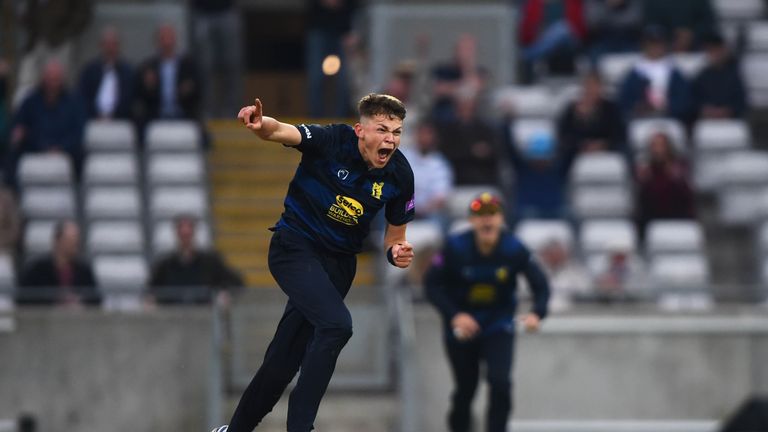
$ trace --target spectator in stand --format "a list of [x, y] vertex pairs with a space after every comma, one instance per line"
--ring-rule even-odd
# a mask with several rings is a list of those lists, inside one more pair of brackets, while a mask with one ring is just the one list
[[667, 57], [667, 43], [663, 29], [657, 26], [652, 26], [644, 30], [642, 46], [642, 58], [636, 62], [621, 84], [619, 96], [619, 103], [626, 119], [654, 116], [672, 117], [682, 121], [687, 121], [690, 111], [690, 89], [688, 83], [682, 74]]
[[617, 105], [603, 95], [601, 78], [593, 72], [583, 76], [581, 91], [577, 99], [570, 103], [560, 115], [557, 124], [561, 151], [566, 159], [572, 160], [580, 153], [598, 151], [609, 151], [632, 155], [626, 143], [626, 127]]
[[705, 39], [704, 44], [707, 56], [707, 65], [700, 72], [693, 82], [692, 92], [695, 114], [698, 119], [743, 118], [748, 107], [745, 86], [739, 68], [737, 60], [732, 56], [721, 35], [713, 34]]
[[470, 97], [461, 97], [457, 102], [457, 121], [448, 123], [438, 123], [438, 136], [441, 150], [452, 166], [457, 186], [478, 185], [498, 185], [500, 181], [500, 168], [499, 163], [501, 152], [499, 140], [496, 131], [481, 120], [478, 116], [475, 109], [476, 103], [475, 99]]
[[432, 78], [432, 97], [433, 101], [430, 116], [439, 123], [447, 123], [455, 121], [459, 116], [458, 109], [459, 99], [470, 99], [478, 101], [487, 86], [488, 72], [477, 63], [477, 40], [473, 35], [465, 33], [459, 36], [455, 46], [454, 57], [451, 61], [439, 64], [432, 68], [431, 74]]
[[79, 174], [79, 169], [82, 158], [82, 143], [85, 120], [85, 114], [79, 94], [70, 91], [65, 85], [64, 69], [58, 61], [53, 60], [45, 66], [41, 83], [22, 103], [13, 120], [9, 151], [6, 158], [6, 182], [13, 187], [17, 187], [16, 172], [19, 159], [24, 153], [53, 152], [66, 153], [72, 159], [75, 172]]
[[[339, 118], [349, 116], [351, 109], [349, 81], [347, 71], [346, 58], [343, 45], [351, 43], [348, 39], [355, 37], [353, 31], [353, 20], [358, 4], [358, 0], [310, 0], [308, 10], [308, 28], [306, 42], [306, 61], [308, 85], [308, 101], [311, 117], [335, 116]], [[326, 98], [323, 90], [325, 78], [322, 65], [325, 59], [333, 54], [340, 59], [340, 67], [335, 76], [335, 92], [332, 111], [326, 111]]]
[[0, 184], [0, 252], [2, 252], [14, 254], [16, 249], [20, 230], [21, 220], [14, 195], [9, 189]]
[[84, 304], [94, 304], [100, 302], [100, 296], [96, 288], [96, 284], [90, 264], [80, 257], [80, 229], [74, 221], [66, 220], [56, 224], [53, 235], [53, 250], [51, 254], [42, 257], [32, 262], [23, 270], [20, 280], [20, 288], [17, 294], [17, 302], [24, 304], [58, 304], [68, 306], [78, 306]]
[[574, 69], [574, 53], [586, 35], [582, 0], [525, 0], [521, 8], [520, 43], [522, 50], [521, 54], [525, 76], [524, 81], [530, 83], [533, 79], [533, 68], [536, 63], [543, 60], [548, 60], [552, 69], [562, 69], [562, 72], [572, 73]]
[[568, 309], [572, 304], [575, 298], [591, 294], [593, 290], [593, 282], [586, 268], [579, 262], [572, 258], [571, 252], [566, 244], [560, 240], [553, 238], [546, 243], [537, 253], [551, 286], [550, 309], [555, 310], [561, 310]]
[[230, 290], [244, 286], [242, 278], [235, 270], [228, 267], [218, 252], [210, 250], [201, 250], [195, 241], [196, 221], [194, 217], [184, 215], [176, 218], [175, 225], [177, 240], [177, 249], [158, 260], [153, 267], [149, 285], [154, 300], [160, 303], [183, 303], [208, 301], [212, 292], [216, 293], [216, 301], [221, 305], [227, 307], [230, 302]]
[[643, 0], [645, 23], [659, 26], [668, 34], [672, 36], [672, 51], [677, 52], [688, 52], [696, 49], [703, 37], [716, 30], [716, 16], [710, 0]]
[[690, 219], [695, 217], [694, 192], [690, 183], [688, 165], [678, 156], [670, 139], [666, 134], [660, 132], [652, 135], [648, 149], [648, 162], [639, 165], [637, 171], [638, 186], [637, 191], [637, 213], [639, 233], [642, 235], [648, 222], [657, 219]]
[[647, 287], [646, 269], [643, 261], [633, 253], [627, 245], [617, 241], [609, 247], [609, 251], [599, 259], [595, 269], [594, 276], [597, 300], [609, 302], [636, 299]]
[[107, 27], [102, 31], [101, 40], [101, 55], [88, 63], [83, 69], [80, 76], [80, 89], [84, 102], [87, 115], [89, 119], [115, 119], [130, 120], [133, 116], [133, 106], [135, 90], [135, 73], [131, 65], [120, 58], [120, 39], [117, 30], [112, 27]]
[[605, 54], [632, 52], [638, 50], [638, 40], [640, 36], [643, 20], [643, 0], [587, 0], [585, 7], [585, 20], [588, 31], [589, 49], [591, 59], [594, 65], [600, 57]]
[[529, 141], [520, 146], [513, 142], [509, 133], [504, 134], [508, 138], [507, 147], [515, 174], [515, 189], [514, 194], [515, 216], [518, 220], [527, 218], [550, 219], [557, 219], [568, 218], [569, 212], [565, 198], [565, 193], [571, 161], [557, 154], [555, 139], [549, 133], [541, 132], [530, 137]]
[[58, 62], [67, 76], [73, 72], [75, 47], [78, 38], [87, 28], [91, 20], [93, 5], [93, 0], [59, 0], [55, 1], [41, 0], [22, 0], [14, 2], [20, 7], [16, 8], [20, 13], [18, 19], [26, 35], [26, 43], [25, 52], [20, 60], [17, 78], [16, 89], [13, 100], [13, 106], [17, 108], [41, 78], [41, 73], [47, 64], [54, 60]]
[[158, 54], [144, 63], [140, 69], [137, 77], [139, 88], [137, 95], [139, 108], [138, 119], [142, 130], [150, 121], [159, 119], [168, 120], [181, 119], [199, 121], [202, 84], [195, 61], [189, 55], [177, 53], [177, 37], [175, 28], [169, 24], [162, 24], [156, 31]]
[[243, 81], [241, 17], [234, 0], [191, 0], [192, 23], [196, 52], [199, 57], [201, 71], [208, 83], [204, 90], [204, 105], [207, 116], [218, 117], [228, 117], [240, 107], [243, 91]]

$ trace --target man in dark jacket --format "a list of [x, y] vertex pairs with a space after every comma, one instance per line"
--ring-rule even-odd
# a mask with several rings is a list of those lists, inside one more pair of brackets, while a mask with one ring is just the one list
[[30, 263], [23, 271], [20, 280], [20, 288], [17, 294], [17, 302], [21, 304], [59, 304], [67, 306], [76, 306], [85, 303], [91, 304], [100, 302], [100, 296], [96, 289], [96, 284], [90, 264], [80, 258], [80, 231], [78, 225], [73, 221], [67, 220], [58, 223], [55, 227], [53, 236], [54, 244], [52, 253]]
[[701, 71], [694, 81], [692, 91], [695, 114], [698, 119], [739, 118], [743, 117], [748, 107], [745, 86], [739, 68], [738, 62], [731, 54], [721, 35], [713, 34], [706, 38], [704, 43], [708, 60], [707, 66]]

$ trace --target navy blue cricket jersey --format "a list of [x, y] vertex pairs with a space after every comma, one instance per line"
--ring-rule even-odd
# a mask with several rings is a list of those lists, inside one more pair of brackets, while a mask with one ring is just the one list
[[533, 310], [541, 319], [546, 316], [550, 290], [546, 277], [526, 247], [512, 234], [506, 230], [502, 231], [497, 248], [489, 255], [482, 255], [477, 249], [473, 230], [449, 236], [442, 252], [435, 255], [425, 278], [425, 284], [428, 298], [438, 308], [447, 326], [455, 313], [464, 312], [471, 314], [480, 325], [484, 334], [502, 330], [511, 330], [517, 305], [517, 274], [523, 274], [528, 281], [533, 295]]
[[303, 141], [295, 148], [303, 154], [290, 185], [284, 202], [285, 211], [276, 226], [280, 229], [287, 228], [304, 236], [323, 248], [337, 252], [354, 254], [361, 251], [363, 240], [368, 234], [371, 222], [378, 211], [384, 208], [387, 221], [393, 225], [402, 225], [414, 219], [414, 182], [411, 167], [400, 151], [396, 150], [385, 167], [380, 169], [369, 169], [358, 149], [358, 139], [352, 127], [342, 124], [325, 125], [297, 125]]

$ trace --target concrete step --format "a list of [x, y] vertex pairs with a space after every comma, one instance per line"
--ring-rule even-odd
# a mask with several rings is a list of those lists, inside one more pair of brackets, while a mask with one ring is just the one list
[[228, 184], [215, 186], [213, 190], [213, 194], [215, 201], [220, 200], [258, 200], [265, 199], [282, 202], [288, 188], [288, 183], [283, 184], [276, 182], [272, 184]]
[[211, 181], [214, 188], [226, 185], [245, 184], [272, 184], [277, 183], [284, 184], [288, 184], [293, 177], [295, 171], [295, 167], [291, 169], [277, 167], [276, 169], [262, 169], [256, 170], [239, 168], [223, 170], [215, 170], [210, 173]]

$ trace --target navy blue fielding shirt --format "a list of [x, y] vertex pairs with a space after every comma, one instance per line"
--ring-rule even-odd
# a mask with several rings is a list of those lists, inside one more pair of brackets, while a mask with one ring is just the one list
[[497, 248], [489, 255], [482, 255], [477, 249], [473, 230], [448, 237], [444, 250], [433, 258], [432, 264], [426, 275], [425, 284], [428, 298], [437, 307], [444, 319], [446, 325], [449, 325], [452, 318], [458, 312], [470, 313], [480, 325], [484, 334], [502, 330], [511, 330], [517, 303], [517, 275], [522, 273], [528, 281], [533, 295], [533, 311], [542, 319], [546, 316], [550, 290], [546, 277], [526, 247], [512, 234], [506, 230], [502, 231]]
[[301, 161], [290, 184], [284, 203], [285, 210], [276, 226], [279, 229], [289, 229], [303, 235], [321, 247], [335, 252], [355, 254], [361, 251], [363, 240], [368, 234], [370, 223], [379, 210], [384, 208], [387, 221], [393, 225], [402, 225], [414, 219], [414, 182], [411, 167], [400, 151], [396, 149], [383, 169], [369, 169], [358, 149], [358, 139], [352, 127], [341, 124], [323, 126], [302, 124], [296, 126], [302, 137], [301, 143], [295, 148], [302, 153]]

